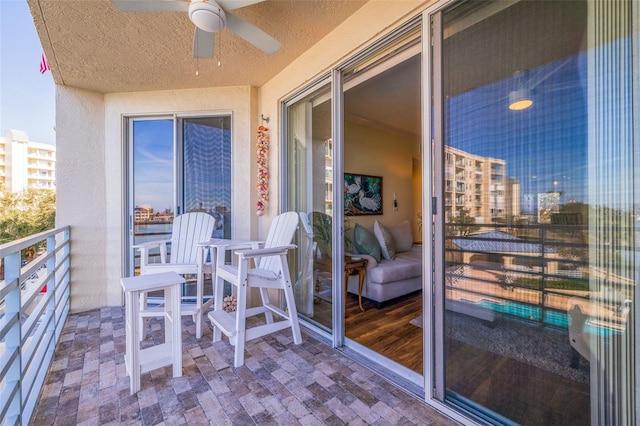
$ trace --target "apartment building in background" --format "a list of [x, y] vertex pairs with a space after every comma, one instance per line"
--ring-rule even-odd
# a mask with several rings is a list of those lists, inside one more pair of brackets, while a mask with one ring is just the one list
[[520, 216], [520, 186], [516, 179], [506, 177], [506, 160], [479, 156], [451, 147], [445, 147], [445, 216], [447, 221], [460, 215], [463, 209], [474, 218], [476, 223], [483, 224], [505, 221], [506, 219]]
[[30, 141], [25, 131], [9, 129], [5, 132], [4, 137], [0, 137], [0, 188], [13, 192], [18, 192], [30, 188], [55, 190], [56, 186], [55, 181], [56, 149], [54, 145]]

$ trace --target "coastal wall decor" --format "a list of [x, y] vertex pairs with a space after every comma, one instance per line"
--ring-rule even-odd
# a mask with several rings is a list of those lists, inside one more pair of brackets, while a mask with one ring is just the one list
[[344, 173], [344, 214], [347, 216], [370, 215], [383, 215], [382, 192], [382, 177], [378, 176], [363, 175]]

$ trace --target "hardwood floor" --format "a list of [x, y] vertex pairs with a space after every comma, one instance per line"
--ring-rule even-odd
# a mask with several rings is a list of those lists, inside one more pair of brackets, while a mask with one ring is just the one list
[[413, 325], [409, 322], [422, 314], [422, 301], [420, 292], [403, 297], [380, 309], [376, 308], [373, 302], [363, 299], [364, 312], [360, 311], [357, 301], [357, 297], [349, 295], [347, 303], [345, 327], [347, 337], [399, 363], [404, 366], [421, 374], [423, 373], [423, 354], [422, 328]]
[[[364, 313], [360, 310], [357, 296], [348, 293], [346, 308], [346, 320], [345, 325], [347, 337], [376, 351], [384, 356], [393, 360], [421, 374], [423, 370], [422, 359], [422, 329], [408, 323], [413, 319], [421, 315], [422, 311], [420, 292], [397, 299], [393, 304], [377, 309], [372, 301], [363, 298]], [[320, 299], [314, 305], [314, 316], [312, 321], [327, 328], [331, 328], [331, 303]]]
[[[447, 390], [486, 407], [520, 424], [571, 425], [588, 425], [590, 421], [589, 384], [578, 381], [513, 358], [490, 351], [449, 337], [445, 343], [446, 374]], [[408, 322], [422, 314], [422, 298], [420, 292], [399, 299], [381, 309], [376, 309], [372, 302], [364, 300], [365, 311], [361, 313], [355, 296], [349, 294], [346, 310], [346, 336], [361, 344], [419, 373], [423, 374], [422, 329]], [[501, 330], [487, 327], [487, 336], [491, 336]]]

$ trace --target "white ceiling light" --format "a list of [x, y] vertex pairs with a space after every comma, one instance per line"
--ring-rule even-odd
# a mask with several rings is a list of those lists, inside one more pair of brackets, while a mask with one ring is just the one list
[[530, 95], [530, 91], [526, 88], [519, 88], [519, 89], [509, 92], [509, 109], [516, 111], [527, 109], [533, 105], [533, 101]]
[[192, 1], [189, 5], [188, 13], [190, 19], [196, 26], [204, 31], [212, 33], [220, 31], [226, 27], [226, 17], [224, 11], [213, 1], [201, 0], [203, 1]]

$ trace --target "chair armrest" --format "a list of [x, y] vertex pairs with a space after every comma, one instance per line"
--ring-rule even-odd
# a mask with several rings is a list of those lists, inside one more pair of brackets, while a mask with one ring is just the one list
[[205, 244], [211, 247], [224, 250], [235, 250], [245, 248], [252, 248], [256, 246], [260, 246], [264, 245], [265, 241], [253, 240], [217, 240], [219, 241], [200, 243], [201, 244]]
[[282, 246], [266, 248], [259, 249], [237, 250], [234, 252], [242, 259], [247, 259], [259, 257], [280, 255], [282, 254], [286, 254], [288, 250], [297, 248], [297, 246], [292, 244], [290, 245]]
[[157, 240], [146, 242], [139, 243], [131, 246], [135, 249], [152, 248], [161, 246], [162, 244], [166, 244], [170, 243], [171, 239], [168, 239], [164, 240]]
[[141, 254], [140, 255], [140, 268], [142, 273], [146, 267], [149, 263], [149, 255], [150, 249], [158, 247], [160, 251], [160, 259], [162, 264], [167, 263], [167, 247], [171, 240], [167, 239], [165, 240], [158, 240], [140, 243], [132, 246], [135, 249], [139, 249]]
[[255, 249], [260, 246], [264, 245], [264, 241], [250, 240], [227, 240], [221, 239], [210, 244], [209, 246], [216, 249], [217, 255], [216, 261], [218, 265], [224, 265], [225, 261], [226, 251], [231, 250], [251, 249]]

